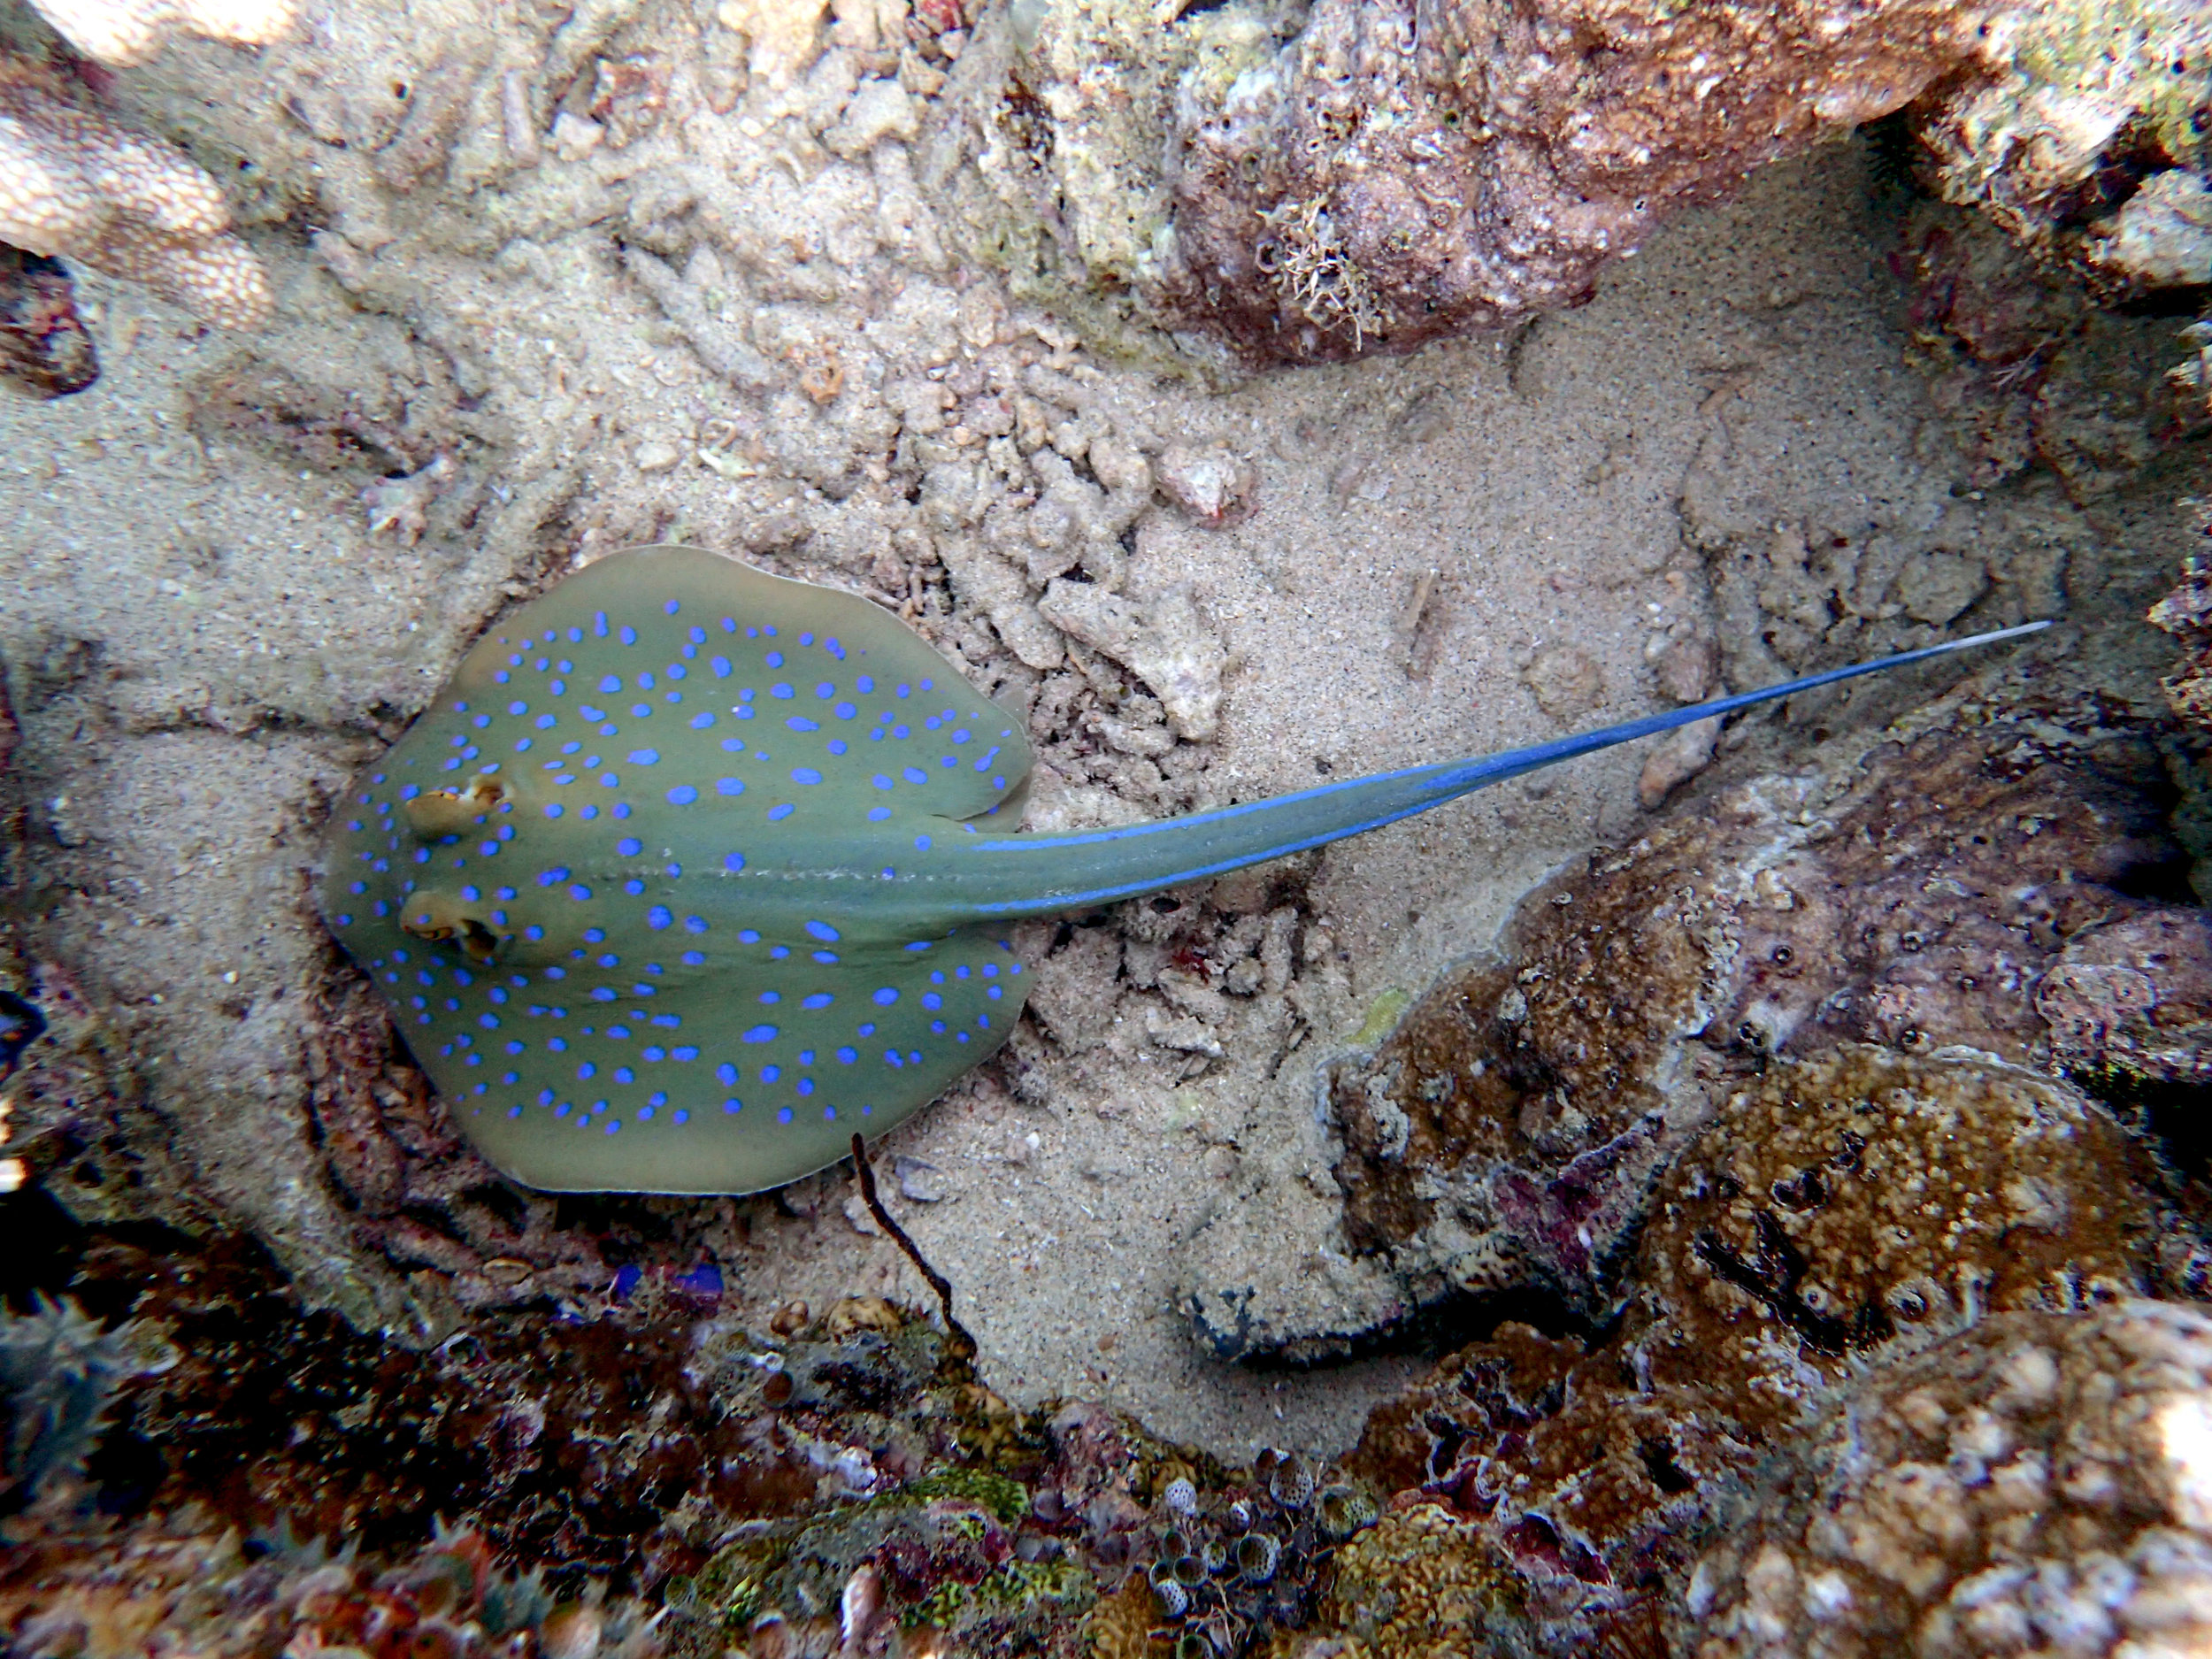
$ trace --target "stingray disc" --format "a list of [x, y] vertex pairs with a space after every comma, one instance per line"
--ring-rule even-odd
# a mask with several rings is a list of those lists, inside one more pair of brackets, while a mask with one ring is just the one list
[[654, 547], [603, 558], [508, 617], [473, 649], [431, 707], [346, 795], [328, 833], [324, 906], [328, 925], [373, 981], [469, 1138], [503, 1173], [547, 1189], [736, 1194], [779, 1185], [835, 1161], [856, 1131], [876, 1136], [933, 1099], [1009, 1035], [1028, 983], [1000, 932], [932, 913], [899, 874], [935, 838], [1018, 800], [1031, 757], [1020, 728], [898, 620], [860, 598], [766, 575], [700, 549]]

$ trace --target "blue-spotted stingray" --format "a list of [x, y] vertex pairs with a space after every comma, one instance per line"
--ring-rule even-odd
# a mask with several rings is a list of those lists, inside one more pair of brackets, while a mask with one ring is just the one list
[[1007, 939], [1010, 923], [1141, 895], [1362, 833], [1546, 765], [1820, 685], [2030, 631], [2040, 624], [1981, 635], [1492, 757], [1401, 770], [1170, 820], [1067, 835], [1018, 833], [1031, 751], [1016, 719], [982, 696], [904, 624], [859, 597], [768, 575], [698, 549], [656, 546], [603, 558], [517, 611], [472, 649], [432, 706], [342, 800], [326, 844], [326, 919], [376, 987], [469, 1138], [507, 1176], [540, 1189], [733, 1194], [764, 1189], [826, 1166], [922, 1107], [1007, 1040], [1029, 982]]

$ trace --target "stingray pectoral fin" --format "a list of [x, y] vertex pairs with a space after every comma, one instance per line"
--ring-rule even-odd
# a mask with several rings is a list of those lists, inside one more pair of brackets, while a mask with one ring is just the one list
[[1027, 980], [1004, 941], [964, 932], [910, 956], [902, 949], [853, 954], [831, 965], [765, 940], [683, 977], [649, 982], [612, 971], [572, 973], [529, 1004], [505, 1003], [470, 1043], [419, 1047], [417, 1053], [475, 1146], [505, 1175], [541, 1190], [739, 1194], [774, 1187], [846, 1156], [853, 1133], [879, 1136], [933, 1100], [1006, 1041], [1021, 1008]]
[[1052, 914], [1115, 902], [1272, 859], [1375, 829], [1499, 782], [1618, 745], [1858, 677], [2038, 633], [2051, 625], [2039, 621], [1906, 652], [1536, 745], [1486, 757], [1373, 775], [1263, 801], [1184, 817], [1069, 835], [963, 838], [953, 847], [970, 869], [958, 882], [976, 918]]

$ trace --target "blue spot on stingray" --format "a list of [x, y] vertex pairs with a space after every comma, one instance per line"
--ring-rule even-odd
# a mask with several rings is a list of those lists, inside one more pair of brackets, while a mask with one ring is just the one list
[[690, 804], [697, 800], [699, 793], [695, 787], [687, 784], [678, 786], [667, 791], [666, 799], [672, 803], [680, 805]]
[[793, 1113], [792, 1109], [786, 1107], [779, 1109], [777, 1116], [780, 1124], [789, 1124], [793, 1119]]
[[670, 926], [673, 920], [672, 913], [665, 907], [657, 905], [649, 909], [647, 914], [648, 926], [657, 931]]
[[727, 678], [733, 671], [733, 666], [727, 658], [718, 655], [710, 659], [710, 667], [717, 678]]
[[619, 630], [618, 638], [625, 646], [635, 644], [638, 636], [634, 628], [626, 626]]
[[926, 834], [919, 834], [915, 839], [915, 847], [920, 850], [928, 850], [933, 844], [931, 837]]
[[724, 1100], [722, 1109], [726, 1114], [735, 1115], [742, 1110], [742, 1101], [733, 1098]]
[[760, 1044], [772, 1041], [779, 1033], [778, 1028], [771, 1025], [759, 1025], [747, 1030], [743, 1034], [743, 1041], [749, 1044]]
[[926, 784], [928, 780], [926, 773], [918, 767], [908, 767], [902, 770], [902, 775], [908, 782], [918, 785]]
[[830, 1006], [835, 999], [830, 993], [814, 993], [803, 999], [802, 1006], [810, 1010], [817, 1010]]
[[890, 809], [879, 806], [870, 810], [867, 815], [871, 821], [880, 822], [888, 818], [891, 815]]
[[790, 815], [795, 809], [791, 803], [780, 803], [770, 809], [767, 817], [772, 821], [778, 821]]
[[737, 1082], [739, 1076], [738, 1069], [733, 1064], [726, 1062], [717, 1065], [716, 1075], [718, 1080], [726, 1087], [733, 1086]]
[[626, 757], [631, 764], [649, 765], [657, 764], [659, 757], [656, 750], [648, 749], [631, 751]]
[[885, 987], [877, 990], [872, 995], [872, 1002], [880, 1006], [890, 1006], [899, 1001], [900, 992], [895, 987]]
[[603, 693], [611, 694], [620, 692], [623, 683], [620, 677], [616, 675], [609, 675], [603, 678], [596, 688]]
[[724, 777], [716, 780], [717, 794], [725, 796], [736, 796], [743, 794], [746, 787], [742, 780], [733, 778]]
[[563, 815], [564, 808], [558, 802], [546, 804], [543, 810], [545, 816], [549, 818], [558, 818]]
[[641, 843], [634, 838], [624, 838], [617, 843], [617, 850], [619, 855], [626, 857], [638, 856], [641, 850]]
[[692, 729], [702, 730], [710, 727], [714, 724], [715, 717], [710, 712], [703, 712], [694, 716], [689, 723]]
[[822, 780], [822, 774], [817, 770], [801, 767], [794, 769], [791, 774], [793, 781], [803, 786], [818, 785]]

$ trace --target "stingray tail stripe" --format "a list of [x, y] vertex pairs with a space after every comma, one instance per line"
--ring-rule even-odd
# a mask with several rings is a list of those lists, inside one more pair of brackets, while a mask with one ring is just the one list
[[1405, 769], [1184, 818], [1071, 835], [963, 838], [957, 849], [979, 858], [1033, 860], [1033, 893], [1020, 899], [979, 902], [975, 914], [997, 917], [1048, 914], [1125, 899], [1297, 852], [1390, 824], [1484, 787], [1594, 752], [1847, 680], [2035, 634], [2052, 625], [2039, 621], [1904, 652], [1643, 718], [1561, 740], [1473, 759]]

